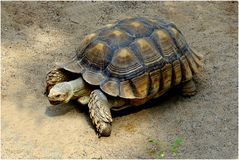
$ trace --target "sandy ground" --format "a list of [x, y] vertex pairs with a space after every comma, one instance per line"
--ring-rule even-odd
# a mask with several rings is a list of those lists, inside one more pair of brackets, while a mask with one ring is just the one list
[[[1, 19], [1, 42], [1, 59], [2, 63], [1, 72], [2, 79], [1, 98], [1, 132], [1, 152], [2, 158], [156, 158], [159, 151], [165, 151], [164, 158], [174, 158], [170, 148], [171, 144], [178, 138], [183, 142], [177, 148], [177, 158], [237, 158], [238, 135], [237, 130], [237, 89], [238, 85], [237, 80], [237, 32], [237, 14], [237, 2], [113, 2], [2, 2]], [[158, 15], [175, 22], [185, 35], [190, 45], [196, 50], [205, 55], [203, 78], [197, 80], [198, 94], [190, 98], [181, 97], [175, 90], [165, 96], [148, 104], [144, 107], [135, 111], [126, 111], [119, 114], [114, 114], [114, 118], [112, 136], [105, 138], [98, 138], [91, 124], [87, 110], [75, 104], [70, 104], [53, 108], [47, 108], [51, 105], [43, 94], [46, 74], [54, 66], [56, 61], [62, 61], [67, 57], [71, 57], [83, 36], [116, 19], [120, 19], [129, 16], [144, 15]], [[160, 143], [159, 145], [151, 144], [148, 139], [157, 139]]]

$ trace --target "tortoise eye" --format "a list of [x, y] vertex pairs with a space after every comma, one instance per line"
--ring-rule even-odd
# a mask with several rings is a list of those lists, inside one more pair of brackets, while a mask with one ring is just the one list
[[60, 94], [59, 94], [54, 97], [58, 98], [60, 97]]

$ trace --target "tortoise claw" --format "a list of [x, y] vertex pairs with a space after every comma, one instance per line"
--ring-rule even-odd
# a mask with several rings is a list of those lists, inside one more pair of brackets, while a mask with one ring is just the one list
[[98, 136], [99, 138], [103, 136], [106, 137], [110, 136], [112, 127], [110, 123], [107, 123], [101, 122], [98, 128], [96, 128], [98, 133]]

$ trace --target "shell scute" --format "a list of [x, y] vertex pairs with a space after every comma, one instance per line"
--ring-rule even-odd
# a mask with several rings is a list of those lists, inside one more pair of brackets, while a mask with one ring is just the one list
[[112, 74], [112, 76], [116, 77], [120, 79], [124, 79], [128, 77], [129, 80], [135, 73], [140, 71], [141, 68], [142, 72], [144, 68], [143, 66], [140, 62], [138, 58], [134, 55], [133, 51], [128, 48], [122, 48], [118, 50], [117, 50], [112, 59], [111, 64], [110, 63], [107, 67], [107, 71]]
[[169, 89], [171, 85], [172, 79], [172, 66], [171, 64], [167, 64], [161, 69], [162, 75], [162, 79], [161, 90], [163, 91]]
[[192, 56], [188, 50], [187, 50], [185, 54], [186, 58], [193, 73], [195, 74], [199, 72], [199, 70], [196, 63], [195, 62]]
[[181, 67], [182, 71], [182, 81], [187, 81], [191, 79], [192, 77], [192, 73], [187, 60], [184, 54], [181, 58], [180, 56]]
[[181, 81], [182, 77], [181, 70], [180, 62], [181, 61], [178, 60], [174, 61], [172, 65], [173, 65], [173, 84], [174, 86], [178, 85]]
[[114, 49], [116, 48], [123, 47], [129, 45], [133, 40], [133, 38], [131, 37], [125, 32], [117, 28], [118, 29], [110, 29], [102, 31], [99, 35], [99, 40], [105, 41], [109, 46], [112, 46], [110, 47]]
[[119, 83], [117, 79], [111, 79], [107, 81], [106, 82], [101, 84], [100, 87], [100, 88], [108, 94], [115, 97], [119, 96], [119, 91], [120, 93], [119, 88]]
[[88, 45], [97, 37], [97, 34], [96, 33], [92, 33], [90, 34], [85, 36], [83, 40], [81, 42], [78, 49], [77, 50], [77, 54], [78, 52], [77, 56], [78, 58], [82, 57], [83, 52]]
[[161, 73], [160, 69], [157, 69], [149, 73], [150, 74], [151, 86], [151, 91], [150, 89], [151, 94], [153, 94], [157, 93], [160, 87]]
[[82, 75], [84, 80], [88, 83], [92, 85], [100, 85], [103, 80], [104, 82], [107, 78], [105, 75], [100, 72], [96, 72], [88, 70], [86, 70]]
[[172, 26], [169, 30], [170, 33], [172, 34], [173, 38], [174, 39], [176, 44], [175, 44], [180, 51], [183, 52], [184, 52], [185, 48], [188, 48], [188, 45], [184, 37], [179, 31], [179, 30], [173, 27]]
[[137, 48], [137, 50], [142, 58], [142, 61], [146, 67], [146, 68], [150, 70], [152, 68], [153, 70], [153, 67], [151, 67], [156, 65], [154, 64], [163, 63], [164, 59], [163, 58], [157, 50], [153, 44], [150, 39], [144, 38], [140, 38], [135, 41], [135, 45]]
[[152, 33], [153, 29], [153, 27], [146, 24], [141, 21], [136, 20], [132, 19], [131, 19], [128, 21], [119, 23], [118, 25], [118, 29], [119, 28], [126, 31], [128, 33], [133, 37], [138, 37], [136, 38], [148, 36]]
[[149, 78], [149, 76], [147, 72], [139, 76], [134, 78], [131, 80], [133, 85], [134, 85], [135, 97], [139, 98], [143, 98], [147, 96], [148, 94], [149, 88], [150, 86], [149, 81], [150, 83]]
[[166, 60], [171, 61], [169, 60], [174, 61], [170, 59], [177, 59], [177, 49], [175, 45], [173, 43], [171, 37], [170, 39], [170, 35], [163, 30], [155, 30], [152, 35], [153, 35], [153, 37], [157, 40], [155, 41], [157, 45], [158, 47], [159, 45], [161, 53]]
[[101, 70], [108, 66], [111, 60], [110, 61], [111, 53], [111, 49], [103, 42], [99, 41], [92, 44], [85, 50], [84, 54], [84, 58], [82, 58], [81, 63], [81, 65], [85, 66], [85, 68], [95, 68], [99, 70]]
[[131, 85], [129, 80], [125, 81], [120, 82], [120, 97], [125, 98], [132, 99], [136, 98], [134, 94], [133, 89]]

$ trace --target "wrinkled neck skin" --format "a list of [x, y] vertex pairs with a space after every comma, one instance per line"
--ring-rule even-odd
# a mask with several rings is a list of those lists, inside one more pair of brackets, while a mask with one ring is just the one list
[[73, 97], [70, 99], [74, 99], [84, 96], [89, 96], [92, 90], [90, 89], [81, 77], [80, 78], [67, 82], [68, 83], [71, 85], [73, 92]]

